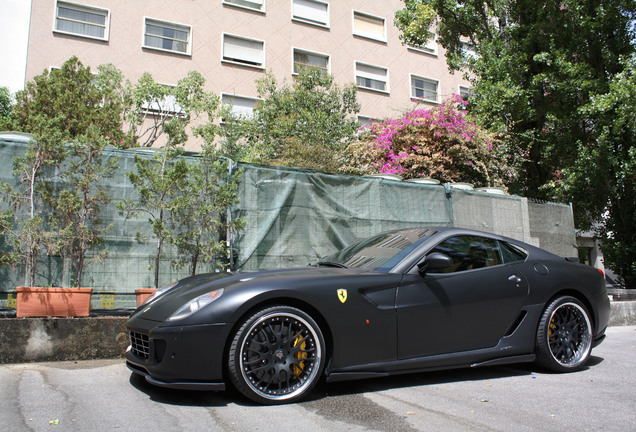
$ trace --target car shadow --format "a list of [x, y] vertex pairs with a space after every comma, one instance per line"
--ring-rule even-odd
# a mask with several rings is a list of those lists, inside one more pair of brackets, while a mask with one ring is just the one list
[[143, 376], [132, 372], [129, 381], [132, 386], [139, 391], [147, 395], [152, 401], [163, 404], [179, 406], [206, 407], [222, 407], [234, 402], [233, 398], [238, 398], [230, 388], [230, 391], [220, 392], [189, 390], [173, 389], [156, 386], [147, 382]]
[[[425, 387], [431, 385], [469, 381], [485, 381], [504, 378], [532, 375], [553, 374], [532, 363], [523, 363], [513, 365], [466, 368], [405, 374], [382, 377], [332, 383], [321, 381], [317, 386], [301, 403], [312, 403], [323, 399], [384, 391], [391, 389], [414, 387]], [[131, 372], [130, 384], [141, 392], [147, 394], [150, 399], [158, 403], [181, 406], [214, 407], [220, 407], [235, 404], [241, 406], [260, 406], [241, 395], [229, 385], [226, 391], [219, 392], [171, 389], [156, 386], [149, 383], [140, 375]], [[582, 371], [588, 370], [604, 361], [603, 357], [591, 356], [587, 365]]]

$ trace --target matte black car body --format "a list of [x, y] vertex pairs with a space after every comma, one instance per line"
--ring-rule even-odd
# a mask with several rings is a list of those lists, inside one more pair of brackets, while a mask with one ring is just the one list
[[[132, 345], [126, 353], [127, 367], [156, 385], [174, 388], [224, 390], [230, 374], [234, 385], [243, 385], [240, 370], [243, 364], [234, 352], [244, 340], [237, 341], [237, 335], [258, 320], [258, 312], [287, 306], [293, 317], [300, 317], [300, 326], [319, 329], [312, 339], [322, 348], [318, 374], [330, 381], [335, 381], [428, 370], [533, 361], [546, 356], [554, 362], [548, 346], [541, 341], [553, 336], [554, 320], [551, 316], [565, 304], [576, 313], [583, 312], [577, 319], [588, 325], [590, 334], [589, 349], [602, 341], [609, 318], [609, 304], [603, 276], [594, 268], [573, 262], [515, 240], [481, 232], [452, 228], [431, 229], [384, 268], [373, 270], [325, 266], [251, 273], [214, 273], [185, 279], [157, 299], [141, 306], [127, 323]], [[426, 272], [426, 258], [446, 240], [460, 236], [476, 236], [525, 251], [525, 259], [451, 273]], [[183, 319], [168, 321], [169, 317], [188, 301], [222, 288], [218, 298]], [[288, 397], [264, 398], [239, 389], [248, 396], [262, 403], [291, 402], [304, 395], [295, 393]], [[304, 366], [306, 357], [296, 355], [297, 362]], [[569, 365], [556, 365], [565, 371]]]

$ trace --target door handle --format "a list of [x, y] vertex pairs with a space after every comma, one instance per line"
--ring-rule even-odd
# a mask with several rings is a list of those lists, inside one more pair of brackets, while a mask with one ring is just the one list
[[513, 282], [517, 284], [521, 283], [522, 279], [518, 276], [513, 274], [507, 279], [511, 282]]

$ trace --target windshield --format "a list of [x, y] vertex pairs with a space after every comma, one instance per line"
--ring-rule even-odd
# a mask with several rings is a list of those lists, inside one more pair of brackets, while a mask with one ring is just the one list
[[330, 265], [352, 268], [364, 268], [374, 270], [390, 270], [404, 258], [425, 239], [436, 233], [436, 231], [423, 228], [398, 230], [383, 233], [351, 245], [343, 249], [335, 254], [324, 258], [319, 264]]

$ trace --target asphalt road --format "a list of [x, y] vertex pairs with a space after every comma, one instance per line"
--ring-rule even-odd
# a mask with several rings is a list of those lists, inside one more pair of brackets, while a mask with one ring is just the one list
[[0, 431], [200, 431], [352, 431], [582, 431], [636, 431], [636, 327], [611, 327], [605, 342], [594, 350], [589, 367], [583, 371], [571, 374], [548, 374], [527, 365], [434, 372], [379, 379], [321, 385], [307, 402], [292, 405], [269, 407], [255, 406], [232, 392], [219, 393], [180, 391], [156, 388], [130, 373], [121, 360], [20, 364], [0, 366]]

